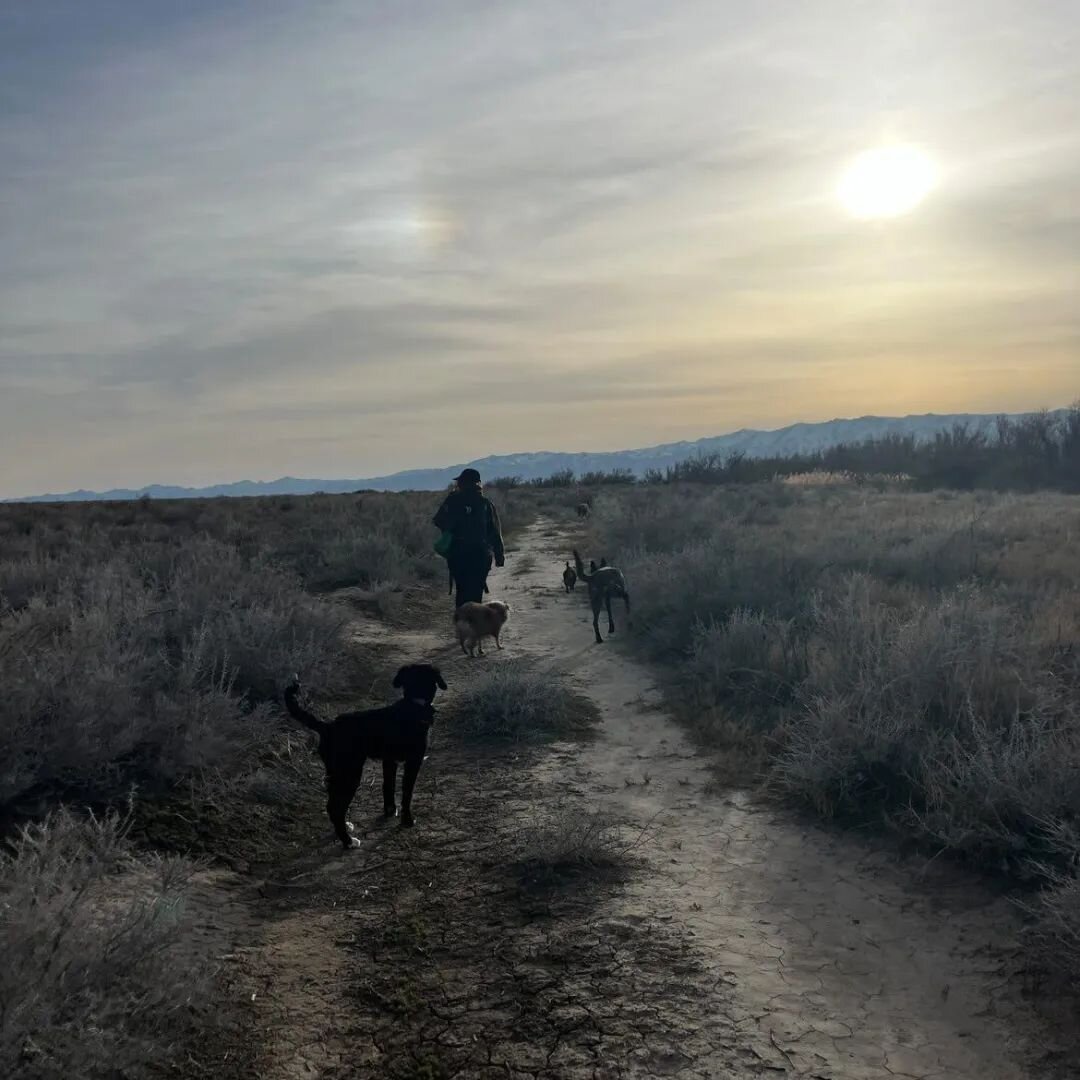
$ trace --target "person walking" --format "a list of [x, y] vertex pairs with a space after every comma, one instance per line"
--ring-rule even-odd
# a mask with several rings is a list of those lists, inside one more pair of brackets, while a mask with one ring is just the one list
[[468, 602], [482, 602], [486, 579], [493, 562], [496, 567], [504, 566], [504, 546], [498, 514], [492, 502], [483, 495], [480, 475], [476, 469], [466, 468], [455, 480], [456, 487], [443, 502], [433, 520], [436, 527], [451, 534], [452, 541], [447, 558], [450, 571], [456, 586], [456, 608]]

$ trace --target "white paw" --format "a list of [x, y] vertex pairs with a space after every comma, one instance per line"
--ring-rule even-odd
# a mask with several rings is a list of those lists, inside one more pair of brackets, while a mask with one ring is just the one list
[[355, 826], [353, 822], [349, 821], [345, 821], [344, 824], [347, 831], [351, 833], [355, 832]]
[[360, 840], [357, 837], [353, 836], [350, 839], [350, 848], [360, 848], [362, 845]]

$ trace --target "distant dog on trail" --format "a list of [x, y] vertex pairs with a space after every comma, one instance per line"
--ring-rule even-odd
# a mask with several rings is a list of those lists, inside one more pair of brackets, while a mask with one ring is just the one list
[[565, 591], [568, 593], [574, 591], [577, 579], [577, 575], [574, 569], [570, 567], [568, 560], [562, 575]]
[[608, 618], [608, 633], [614, 633], [616, 629], [612, 613], [611, 602], [613, 598], [622, 598], [625, 603], [628, 620], [630, 615], [630, 600], [626, 583], [622, 573], [615, 567], [607, 566], [604, 560], [598, 568], [591, 563], [592, 571], [587, 573], [579, 553], [575, 549], [573, 553], [577, 576], [587, 584], [593, 615], [593, 625], [596, 643], [603, 643], [599, 628], [599, 614], [602, 608], [606, 610]]
[[493, 601], [486, 603], [469, 602], [458, 608], [454, 616], [454, 624], [463, 653], [474, 657], [474, 648], [480, 656], [484, 655], [482, 644], [484, 638], [493, 637], [497, 648], [501, 649], [500, 635], [509, 617], [510, 609], [506, 603], [499, 601]]
[[583, 502], [577, 505], [576, 510], [577, 516], [582, 519], [584, 519], [588, 517], [590, 513], [590, 507], [587, 503]]
[[402, 788], [401, 825], [413, 826], [411, 802], [416, 779], [427, 751], [428, 734], [435, 717], [433, 701], [439, 689], [446, 690], [447, 686], [438, 668], [425, 664], [413, 664], [400, 668], [393, 681], [393, 686], [402, 690], [403, 698], [391, 706], [342, 714], [332, 721], [324, 721], [299, 705], [300, 683], [296, 676], [282, 694], [289, 714], [319, 735], [318, 751], [326, 770], [328, 792], [327, 813], [338, 838], [346, 849], [361, 846], [346, 818], [350, 804], [361, 781], [365, 761], [369, 758], [382, 761], [384, 815], [389, 818], [396, 816], [395, 791], [397, 763], [404, 762]]

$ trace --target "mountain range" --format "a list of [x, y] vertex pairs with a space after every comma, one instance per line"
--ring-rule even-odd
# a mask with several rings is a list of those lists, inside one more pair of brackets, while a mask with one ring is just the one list
[[[998, 414], [927, 414], [898, 417], [868, 416], [815, 423], [799, 423], [775, 430], [743, 429], [727, 434], [636, 449], [606, 452], [557, 452], [545, 451], [491, 456], [447, 466], [403, 471], [380, 477], [353, 479], [312, 479], [285, 477], [270, 481], [243, 481], [197, 488], [154, 484], [140, 489], [82, 490], [10, 500], [19, 502], [125, 500], [147, 496], [160, 499], [257, 496], [287, 494], [338, 493], [362, 490], [396, 491], [409, 490], [443, 490], [466, 465], [476, 468], [486, 480], [513, 475], [525, 480], [544, 478], [562, 470], [572, 470], [579, 475], [591, 471], [631, 470], [639, 478], [651, 469], [661, 469], [699, 455], [742, 453], [751, 458], [776, 457], [820, 451], [842, 443], [855, 443], [891, 435], [914, 435], [919, 442], [932, 439], [937, 433], [959, 423], [978, 430], [992, 430]], [[1013, 414], [1013, 420], [1026, 414]]]

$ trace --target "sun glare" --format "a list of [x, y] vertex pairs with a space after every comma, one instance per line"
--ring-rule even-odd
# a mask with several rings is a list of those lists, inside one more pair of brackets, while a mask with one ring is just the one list
[[891, 146], [866, 151], [858, 155], [846, 168], [839, 183], [838, 194], [840, 202], [852, 216], [862, 219], [889, 218], [905, 214], [919, 205], [936, 184], [936, 170], [932, 161], [923, 151], [911, 146]]

